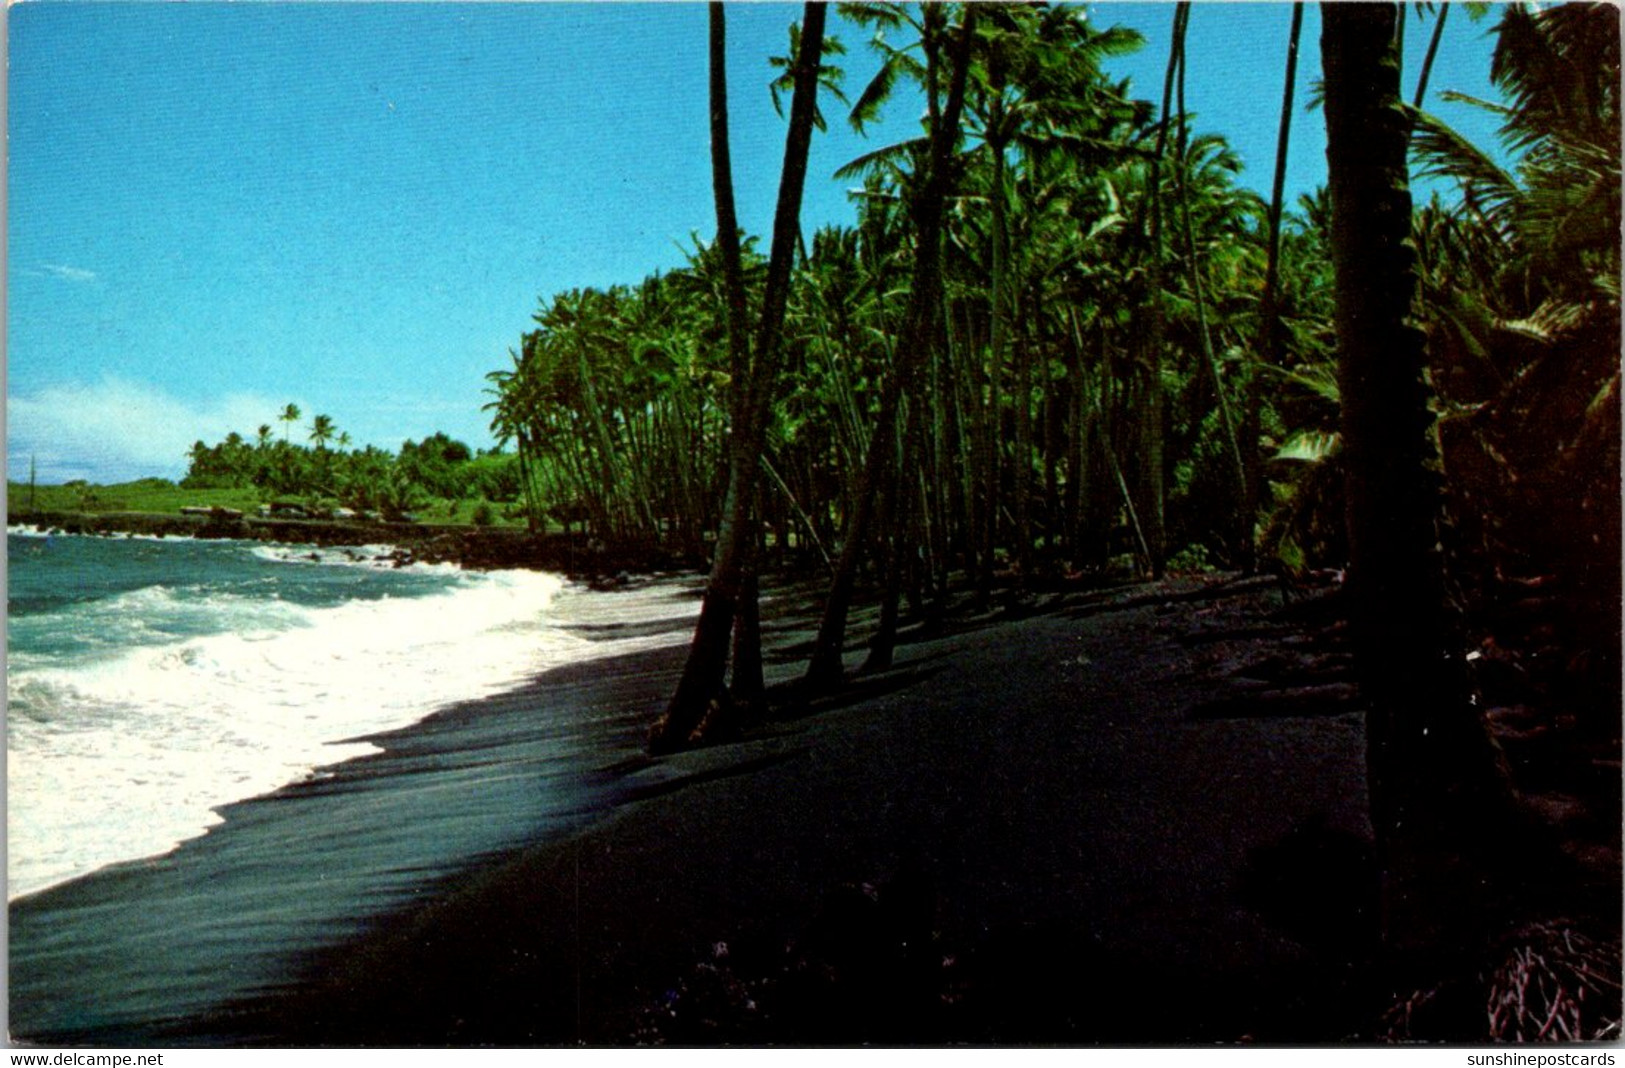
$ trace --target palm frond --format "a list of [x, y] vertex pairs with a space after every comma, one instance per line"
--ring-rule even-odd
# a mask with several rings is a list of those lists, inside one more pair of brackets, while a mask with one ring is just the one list
[[1316, 464], [1336, 455], [1341, 450], [1341, 436], [1338, 432], [1318, 430], [1302, 430], [1293, 434], [1281, 444], [1274, 456], [1275, 460], [1300, 462]]
[[1260, 364], [1263, 369], [1296, 384], [1332, 404], [1341, 404], [1341, 394], [1334, 367], [1329, 364], [1314, 364], [1292, 369], [1285, 369], [1266, 364]]
[[899, 64], [894, 57], [888, 57], [864, 89], [850, 109], [848, 120], [855, 132], [864, 133], [866, 124], [878, 119], [881, 106], [890, 98], [899, 70]]
[[900, 29], [905, 21], [902, 5], [891, 3], [841, 3], [837, 5], [837, 12], [847, 20], [860, 25], [879, 27], [885, 29]]
[[1444, 177], [1459, 182], [1489, 218], [1496, 219], [1521, 192], [1516, 180], [1486, 154], [1447, 124], [1428, 113], [1409, 109], [1415, 123], [1410, 148], [1418, 177]]
[[928, 138], [917, 137], [880, 148], [861, 155], [843, 165], [834, 172], [834, 177], [841, 180], [868, 176], [888, 168], [901, 169], [898, 165], [928, 147]]
[[1453, 90], [1445, 90], [1440, 93], [1440, 98], [1445, 101], [1467, 104], [1474, 107], [1504, 117], [1512, 115], [1512, 109], [1504, 105], [1488, 101], [1468, 94]]

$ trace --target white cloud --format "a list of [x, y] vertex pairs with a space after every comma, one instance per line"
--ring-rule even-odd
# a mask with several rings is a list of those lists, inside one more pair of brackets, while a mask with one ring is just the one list
[[59, 279], [71, 282], [80, 283], [95, 281], [98, 277], [96, 272], [82, 268], [58, 264], [43, 264], [42, 268], [44, 272]]
[[199, 439], [213, 444], [234, 430], [251, 439], [262, 422], [277, 426], [276, 418], [286, 403], [244, 393], [197, 402], [176, 398], [151, 385], [107, 378], [99, 383], [55, 386], [6, 399], [7, 478], [16, 481], [27, 480], [31, 458], [37, 463], [37, 477], [41, 483], [57, 483], [78, 478], [107, 483], [152, 476], [178, 479], [186, 472], [188, 448]]

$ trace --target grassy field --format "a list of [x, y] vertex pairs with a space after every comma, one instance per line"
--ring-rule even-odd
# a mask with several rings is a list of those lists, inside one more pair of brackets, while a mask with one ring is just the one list
[[[131, 512], [178, 515], [184, 507], [220, 507], [234, 509], [252, 516], [266, 500], [257, 489], [187, 489], [163, 479], [146, 479], [106, 486], [82, 483], [30, 486], [25, 483], [7, 482], [7, 515], [13, 518], [25, 518], [30, 511]], [[480, 502], [431, 499], [413, 513], [421, 522], [475, 526], [473, 519]], [[524, 518], [506, 516], [507, 505], [491, 504], [489, 527], [524, 527]]]

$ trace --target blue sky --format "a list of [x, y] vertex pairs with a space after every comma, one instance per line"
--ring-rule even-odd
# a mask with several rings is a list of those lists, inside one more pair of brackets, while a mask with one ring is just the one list
[[[417, 4], [97, 3], [39, 0], [10, 7], [7, 377], [8, 477], [25, 478], [35, 457], [41, 482], [182, 475], [188, 445], [271, 423], [287, 402], [330, 417], [357, 442], [392, 448], [440, 429], [481, 448], [492, 444], [480, 409], [485, 372], [502, 367], [542, 296], [570, 287], [628, 282], [683, 262], [682, 246], [714, 230], [707, 155], [705, 7], [699, 4]], [[1268, 189], [1290, 4], [1198, 4], [1191, 22], [1187, 97], [1200, 129], [1225, 133], [1248, 167], [1244, 183]], [[733, 147], [742, 226], [768, 231], [784, 134], [765, 87], [800, 6], [756, 2], [729, 6]], [[814, 144], [803, 226], [852, 221], [852, 210], [834, 169], [872, 146], [910, 133], [913, 115], [897, 107], [864, 143], [838, 121]], [[1148, 38], [1144, 51], [1113, 65], [1145, 99], [1159, 95], [1173, 6], [1111, 2], [1090, 8], [1095, 22], [1131, 25]], [[1289, 184], [1296, 193], [1324, 181], [1322, 117], [1300, 108], [1318, 71], [1318, 14], [1311, 4], [1305, 25]], [[1431, 86], [1488, 96], [1489, 19], [1476, 24], [1453, 15]], [[837, 21], [854, 94], [875, 68], [860, 31]], [[1486, 144], [1494, 127], [1457, 104], [1437, 109]], [[1427, 31], [1411, 25], [1406, 85], [1413, 85]]]

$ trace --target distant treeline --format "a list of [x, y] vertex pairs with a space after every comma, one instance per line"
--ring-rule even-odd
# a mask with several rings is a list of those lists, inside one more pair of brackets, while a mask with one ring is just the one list
[[198, 440], [191, 448], [189, 469], [180, 486], [190, 489], [257, 489], [267, 499], [280, 497], [327, 503], [394, 519], [426, 506], [431, 500], [492, 502], [520, 508], [523, 484], [517, 455], [496, 450], [478, 452], [440, 431], [419, 441], [406, 440], [395, 454], [372, 445], [352, 450], [348, 433], [338, 431], [330, 416], [316, 415], [308, 428], [300, 428], [311, 444], [295, 443], [290, 437], [301, 416], [297, 406], [289, 405], [280, 417], [284, 430], [279, 437], [270, 424], [261, 424], [252, 441], [235, 431], [214, 446]]

